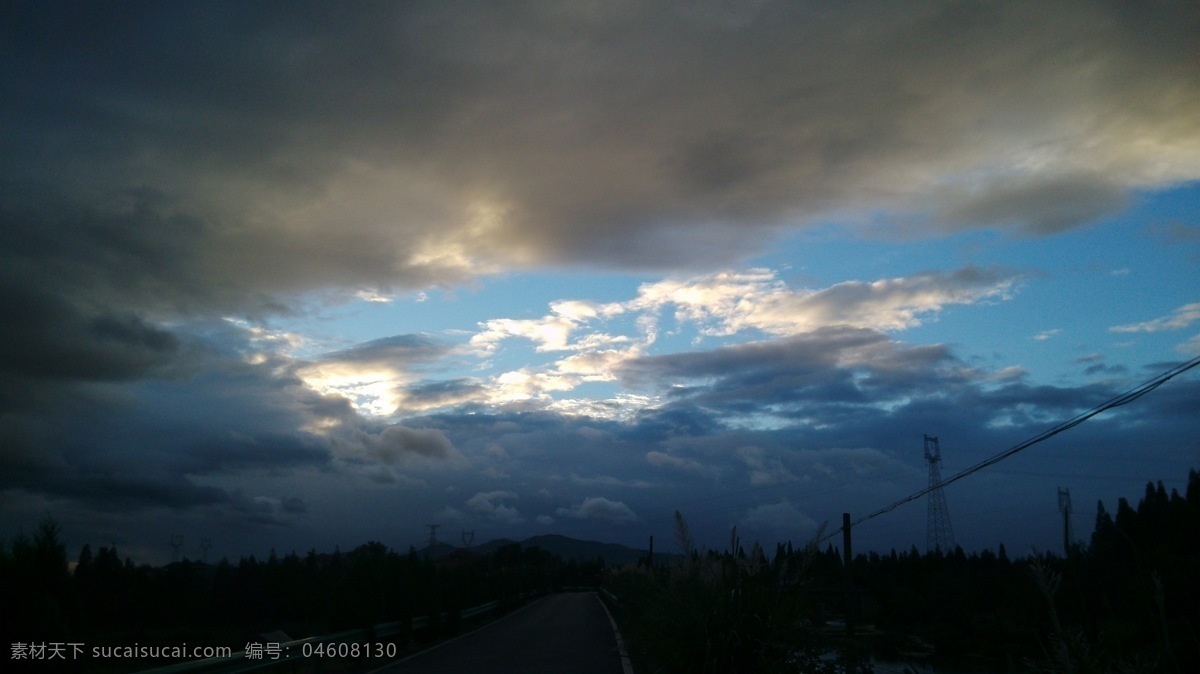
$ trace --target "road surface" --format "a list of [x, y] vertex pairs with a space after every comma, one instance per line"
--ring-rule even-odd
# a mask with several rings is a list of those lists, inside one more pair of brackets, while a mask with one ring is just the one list
[[613, 629], [605, 610], [594, 592], [549, 595], [475, 631], [379, 670], [379, 674], [620, 674], [624, 671]]

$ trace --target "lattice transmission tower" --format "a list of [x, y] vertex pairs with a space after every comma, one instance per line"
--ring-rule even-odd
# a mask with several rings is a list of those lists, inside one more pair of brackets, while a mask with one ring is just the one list
[[924, 455], [929, 467], [929, 482], [927, 532], [927, 552], [941, 551], [952, 552], [956, 547], [944, 493], [941, 483], [940, 468], [941, 456], [938, 438], [924, 435]]

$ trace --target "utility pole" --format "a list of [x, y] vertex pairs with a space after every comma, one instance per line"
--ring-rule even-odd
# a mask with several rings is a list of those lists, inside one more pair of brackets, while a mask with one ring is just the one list
[[202, 550], [202, 561], [207, 564], [208, 562], [208, 552], [212, 545], [210, 539], [201, 539], [200, 546]]
[[1058, 490], [1058, 499], [1059, 509], [1063, 518], [1063, 543], [1064, 555], [1069, 555], [1073, 538], [1070, 519], [1073, 511], [1069, 489], [1059, 487]]
[[173, 534], [170, 538], [170, 544], [173, 549], [173, 562], [180, 562], [181, 549], [185, 538], [180, 534]]
[[943, 489], [941, 485], [940, 468], [941, 455], [938, 438], [924, 435], [924, 456], [928, 464], [929, 478], [927, 529], [927, 554], [940, 549], [943, 553], [952, 553], [956, 547]]
[[474, 531], [472, 530], [468, 531], [463, 529], [461, 533], [463, 546], [465, 548], [469, 548], [473, 542], [474, 538]]
[[846, 636], [851, 639], [854, 635], [854, 621], [856, 610], [854, 599], [852, 559], [851, 517], [849, 513], [843, 513], [842, 517], [843, 525], [842, 529], [843, 535], [843, 564], [844, 586], [844, 620]]

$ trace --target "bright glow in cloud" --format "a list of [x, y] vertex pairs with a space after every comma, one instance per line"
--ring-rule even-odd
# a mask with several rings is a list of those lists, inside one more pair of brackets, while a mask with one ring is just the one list
[[403, 372], [395, 369], [336, 363], [300, 367], [297, 372], [312, 389], [326, 395], [338, 395], [347, 398], [359, 412], [371, 416], [386, 417], [394, 414], [402, 400], [400, 388], [410, 378]]
[[394, 301], [394, 297], [376, 290], [368, 289], [361, 289], [355, 292], [355, 296], [360, 300], [368, 302], [385, 304]]

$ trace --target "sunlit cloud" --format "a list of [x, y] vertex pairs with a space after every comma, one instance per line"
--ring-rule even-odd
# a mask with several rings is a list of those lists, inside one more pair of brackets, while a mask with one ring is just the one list
[[783, 336], [809, 332], [823, 327], [844, 326], [889, 330], [898, 330], [913, 327], [931, 318], [948, 305], [973, 303], [1010, 297], [1020, 276], [1010, 272], [967, 267], [950, 274], [927, 273], [905, 278], [883, 279], [870, 282], [848, 281], [820, 290], [795, 290], [788, 287], [769, 270], [752, 270], [742, 273], [728, 272], [684, 280], [672, 280], [644, 285], [629, 306], [646, 312], [673, 306], [676, 320], [695, 323], [703, 334], [729, 335], [748, 330]]
[[[868, 282], [848, 282], [817, 290], [790, 289], [771, 270], [755, 269], [643, 284], [634, 299], [604, 304], [578, 300], [562, 300], [551, 303], [551, 312], [540, 319], [492, 319], [481, 324], [483, 330], [471, 337], [470, 344], [480, 356], [494, 355], [502, 340], [524, 337], [537, 345], [537, 352], [571, 351], [569, 355], [540, 368], [528, 367], [496, 375], [486, 384], [489, 402], [497, 404], [538, 400], [565, 408], [579, 403], [551, 402], [554, 393], [568, 392], [587, 382], [612, 382], [629, 373], [629, 364], [646, 356], [656, 340], [660, 313], [673, 310], [675, 322], [694, 328], [700, 335], [725, 336], [746, 333], [779, 337], [799, 335], [831, 327], [849, 327], [882, 330], [902, 330], [932, 319], [947, 306], [1009, 299], [1020, 277], [1008, 271], [965, 268], [949, 274], [927, 274]], [[839, 357], [845, 365], [875, 360], [880, 346], [872, 344], [839, 350]], [[611, 334], [608, 318], [633, 315], [637, 335]]]
[[592, 319], [611, 316], [622, 311], [618, 305], [600, 305], [578, 300], [564, 300], [550, 303], [551, 314], [538, 319], [491, 319], [480, 325], [484, 329], [471, 338], [471, 345], [484, 353], [494, 352], [500, 342], [506, 339], [520, 337], [534, 342], [538, 352], [589, 349], [604, 344], [626, 341], [626, 338], [594, 334], [587, 335], [581, 343], [571, 343], [571, 334], [585, 325]]
[[[419, 368], [452, 353], [454, 349], [422, 335], [397, 335], [359, 344], [347, 349], [326, 353], [313, 360], [296, 363], [295, 372], [312, 389], [327, 395], [340, 395], [348, 399], [360, 413], [376, 417], [388, 417], [407, 410], [402, 405], [413, 398], [404, 389], [419, 378]], [[418, 405], [414, 411], [419, 411], [429, 406]]]
[[1188, 328], [1193, 323], [1200, 320], [1200, 303], [1192, 303], [1177, 308], [1169, 315], [1138, 323], [1120, 325], [1111, 327], [1110, 331], [1123, 333], [1142, 332], [1155, 332]]
[[630, 393], [621, 393], [608, 398], [562, 398], [549, 403], [546, 408], [557, 413], [572, 416], [597, 418], [626, 423], [634, 421], [638, 414], [648, 410], [652, 410], [661, 404], [661, 399], [655, 396]]
[[355, 292], [355, 297], [362, 301], [373, 303], [386, 304], [394, 301], [394, 296], [383, 293], [377, 290], [367, 289], [361, 289]]

